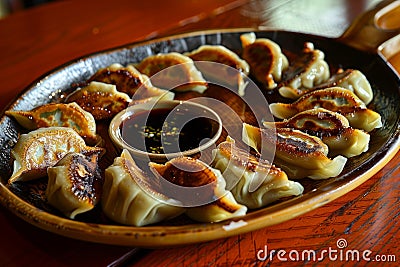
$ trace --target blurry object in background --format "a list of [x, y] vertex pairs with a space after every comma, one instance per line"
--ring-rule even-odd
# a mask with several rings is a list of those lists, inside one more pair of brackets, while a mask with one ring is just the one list
[[270, 29], [287, 29], [293, 31], [307, 33], [312, 33], [329, 37], [339, 37], [343, 32], [343, 30], [349, 26], [349, 22], [353, 21], [360, 13], [373, 7], [383, 0], [327, 0], [319, 1], [317, 5], [315, 0], [253, 0], [240, 11], [242, 15], [250, 19], [255, 23], [257, 27], [262, 27]]
[[7, 15], [15, 12], [21, 10], [36, 6], [42, 4], [49, 2], [51, 2], [54, 0], [0, 0], [0, 18], [4, 17]]
[[0, 0], [0, 18], [1, 18], [5, 16], [9, 13], [9, 8], [7, 4], [8, 1], [4, 0]]

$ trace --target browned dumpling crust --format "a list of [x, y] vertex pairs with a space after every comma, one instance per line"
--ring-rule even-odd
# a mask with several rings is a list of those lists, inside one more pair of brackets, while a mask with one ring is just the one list
[[247, 207], [238, 203], [230, 192], [225, 189], [226, 183], [219, 170], [214, 169], [200, 161], [189, 157], [181, 157], [172, 159], [165, 164], [149, 163], [150, 168], [156, 175], [160, 176], [161, 189], [165, 191], [161, 192], [168, 196], [173, 196], [179, 200], [183, 205], [188, 207], [185, 214], [194, 220], [202, 222], [216, 222], [240, 216], [245, 215], [247, 211]]
[[286, 173], [282, 170], [264, 159], [258, 158], [236, 145], [234, 140], [228, 137], [227, 140], [219, 144], [217, 148], [213, 151], [214, 160], [212, 165], [221, 171], [227, 184], [226, 188], [231, 191], [236, 200], [241, 204], [245, 205], [251, 209], [263, 207], [284, 197], [298, 196], [302, 193], [304, 189], [300, 183], [288, 180]]
[[[217, 181], [217, 176], [213, 173], [211, 169], [204, 164], [197, 160], [193, 158], [185, 157], [179, 157], [168, 161], [165, 165], [153, 163], [151, 161], [150, 166], [160, 174], [164, 178], [168, 181], [174, 184], [186, 187], [197, 187], [213, 183]], [[212, 187], [215, 188], [216, 184]]]
[[330, 75], [329, 67], [327, 63], [324, 59], [325, 55], [321, 50], [315, 49], [312, 43], [306, 42], [302, 53], [295, 58], [290, 64], [288, 69], [282, 74], [282, 81], [280, 85], [279, 92], [282, 96], [293, 99], [296, 99], [309, 92], [314, 90], [313, 88], [329, 79]]
[[324, 143], [328, 145], [330, 155], [343, 155], [347, 157], [351, 157], [359, 155], [368, 150], [370, 138], [369, 134], [361, 130], [350, 127], [348, 120], [341, 114], [321, 108], [316, 108], [301, 112], [292, 117], [281, 122], [264, 122], [263, 125], [268, 128], [289, 128], [296, 129], [311, 135], [321, 138]]
[[315, 90], [333, 87], [339, 87], [350, 90], [358, 97], [367, 105], [372, 101], [373, 97], [373, 92], [371, 86], [369, 82], [365, 76], [361, 71], [353, 69], [348, 69], [344, 70], [340, 68], [336, 73], [331, 76], [327, 81], [321, 84], [314, 88]]
[[233, 68], [247, 75], [249, 74], [249, 66], [247, 62], [239, 57], [236, 53], [221, 45], [202, 45], [197, 49], [185, 54], [185, 55], [189, 57], [195, 61], [209, 61], [223, 64]]
[[366, 107], [365, 103], [358, 98], [354, 93], [349, 90], [338, 87], [332, 87], [330, 88], [313, 91], [303, 96], [294, 102], [289, 104], [283, 103], [273, 103], [269, 105], [272, 114], [279, 119], [287, 119], [298, 113], [315, 108], [321, 107], [331, 111], [339, 113], [346, 117], [353, 128], [365, 130], [365, 131], [369, 132], [376, 128], [382, 127], [381, 116], [376, 112]]
[[325, 179], [339, 175], [342, 171], [348, 159], [342, 156], [338, 156], [333, 159], [328, 158], [329, 148], [318, 137], [312, 136], [297, 130], [284, 128], [269, 129], [271, 128], [262, 129], [245, 123], [243, 126], [243, 141], [262, 155], [271, 153], [271, 147], [275, 147], [275, 155], [277, 159], [275, 163], [285, 171], [289, 177], [294, 179], [306, 177], [314, 179]]
[[48, 182], [45, 194], [49, 203], [54, 207], [61, 211], [64, 215], [72, 219], [77, 215], [93, 209], [100, 199], [101, 185], [101, 179], [100, 170], [98, 164], [98, 154], [92, 154], [88, 156], [75, 152], [66, 154], [55, 166], [47, 168]]
[[60, 103], [51, 103], [40, 106], [30, 111], [5, 111], [6, 115], [10, 116], [16, 119], [18, 123], [27, 129], [32, 130], [44, 127], [69, 127], [75, 130], [78, 134], [84, 138], [87, 143], [93, 145], [98, 143], [101, 138], [96, 135], [96, 123], [94, 117], [88, 112], [82, 109], [79, 105], [74, 102], [68, 104]]
[[242, 53], [242, 57], [250, 66], [250, 72], [255, 78], [258, 81], [265, 85], [267, 89], [274, 89], [281, 80], [283, 71], [288, 68], [289, 63], [285, 55], [283, 54], [279, 45], [271, 40], [264, 38], [257, 38], [254, 33], [242, 34], [240, 38], [241, 40], [243, 49]]
[[195, 188], [197, 187], [202, 193], [198, 195], [203, 199], [198, 200], [201, 202], [211, 202], [214, 198], [217, 187], [217, 176], [210, 168], [201, 162], [195, 159], [187, 157], [180, 157], [169, 160], [165, 165], [151, 162], [149, 164], [152, 170], [160, 175], [163, 179], [161, 182], [161, 189], [166, 189], [163, 193], [170, 197], [179, 197], [178, 200], [186, 204], [190, 205], [193, 197], [192, 192], [188, 195], [184, 195], [185, 189], [180, 194], [175, 194], [175, 191], [169, 191], [168, 183], [185, 188], [191, 187]]
[[137, 64], [136, 67], [141, 73], [149, 77], [154, 85], [163, 89], [179, 91], [194, 91], [202, 93], [207, 89], [207, 83], [200, 71], [196, 68], [192, 59], [182, 54], [175, 52], [170, 52], [172, 53], [159, 54], [147, 57]]
[[86, 111], [92, 114], [95, 120], [99, 120], [110, 119], [118, 113], [127, 107], [131, 100], [128, 95], [124, 93], [118, 92], [115, 85], [107, 84], [93, 81], [86, 86], [82, 88], [78, 89], [67, 96], [66, 101], [68, 103], [75, 102]]
[[172, 100], [174, 97], [174, 93], [170, 91], [164, 90], [156, 87], [152, 85], [150, 79], [146, 75], [142, 74], [132, 65], [128, 65], [125, 67], [117, 63], [111, 65], [96, 72], [87, 82], [96, 81], [104, 83], [111, 84], [116, 86], [117, 91], [128, 94], [127, 95], [131, 98], [133, 102], [142, 102], [150, 100], [154, 100], [155, 98], [165, 100]]
[[[249, 74], [250, 68], [247, 62], [239, 57], [236, 53], [221, 45], [202, 45], [197, 49], [185, 54], [193, 60], [196, 66], [206, 78], [221, 84], [236, 88], [237, 88], [239, 95], [243, 96], [245, 93], [245, 89], [246, 85], [245, 76]], [[209, 62], [220, 63], [218, 64], [205, 64], [205, 62]]]
[[263, 172], [269, 172], [274, 175], [278, 175], [283, 177], [287, 175], [283, 171], [272, 164], [268, 161], [262, 158], [258, 158], [249, 152], [244, 150], [240, 148], [236, 145], [234, 140], [229, 137], [228, 136], [227, 140], [219, 144], [216, 151], [222, 156], [228, 158], [235, 165], [244, 167], [247, 171], [256, 172], [260, 171]]
[[116, 85], [118, 91], [126, 94], [131, 97], [136, 93], [137, 89], [143, 86], [147, 87], [146, 81], [140, 72], [136, 69], [133, 66], [129, 65], [125, 67], [120, 64], [116, 63], [104, 68], [99, 70], [92, 76], [88, 80], [88, 82], [95, 81], [110, 84]]
[[73, 129], [65, 127], [47, 127], [37, 129], [26, 134], [22, 134], [19, 138], [16, 144], [11, 151], [11, 154], [14, 159], [14, 166], [13, 173], [8, 182], [8, 183], [12, 183], [16, 181], [27, 181], [46, 176], [47, 174], [47, 168], [54, 166], [62, 158], [68, 153], [73, 152], [77, 152], [85, 155], [89, 155], [95, 153], [102, 155], [106, 151], [102, 148], [96, 147], [90, 147], [86, 145], [84, 140]]

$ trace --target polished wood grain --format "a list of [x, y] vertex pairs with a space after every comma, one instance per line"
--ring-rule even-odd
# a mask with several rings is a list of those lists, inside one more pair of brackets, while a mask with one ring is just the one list
[[[323, 250], [338, 250], [338, 240], [347, 242], [347, 249], [361, 251], [371, 250], [370, 259], [378, 255], [398, 262], [380, 262], [379, 266], [398, 266], [400, 259], [399, 249], [400, 195], [400, 152], [386, 166], [370, 179], [352, 191], [330, 203], [289, 221], [246, 234], [210, 242], [174, 248], [152, 250], [96, 244], [67, 238], [43, 231], [23, 221], [4, 208], [0, 207], [0, 266], [104, 266], [108, 265], [125, 266], [316, 266], [321, 264], [327, 266], [376, 266], [378, 262], [331, 260], [326, 254], [322, 261], [304, 260], [282, 262], [278, 257], [278, 250], [287, 252], [294, 251], [302, 252], [311, 250], [321, 254]], [[79, 1], [75, 0], [56, 2], [13, 14], [0, 21], [0, 85], [1, 91], [0, 108], [4, 109], [8, 103], [28, 85], [57, 66], [90, 53], [149, 38], [184, 32], [214, 28], [257, 27], [268, 27], [296, 30], [302, 22], [306, 31], [333, 36], [339, 36], [359, 14], [379, 1], [312, 1], [308, 0], [232, 1], [226, 0], [178, 1]], [[292, 14], [292, 20], [282, 23], [282, 14]], [[272, 256], [262, 260], [256, 258], [265, 256], [266, 247], [268, 255], [273, 250]], [[325, 16], [320, 27], [321, 15]], [[340, 16], [332, 10], [339, 12]]]

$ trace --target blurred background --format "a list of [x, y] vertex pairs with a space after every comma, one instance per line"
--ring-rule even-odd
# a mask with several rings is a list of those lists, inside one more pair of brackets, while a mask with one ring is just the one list
[[[167, 1], [170, 6], [182, 6], [182, 3], [188, 3], [201, 9], [211, 2], [221, 3], [221, 9], [217, 9], [207, 15], [209, 17], [204, 17], [204, 13], [195, 14], [190, 17], [181, 20], [180, 27], [170, 34], [193, 30], [192, 23], [197, 23], [197, 29], [208, 29], [214, 19], [218, 19], [218, 15], [223, 9], [225, 18], [235, 18], [232, 27], [253, 27], [263, 29], [277, 29], [308, 33], [335, 38], [340, 36], [358, 16], [381, 2], [394, 0], [210, 0], [206, 1], [200, 0], [175, 0]], [[33, 25], [22, 25], [21, 31], [30, 34], [29, 26], [33, 26], [43, 30], [53, 27], [63, 28], [64, 23], [58, 20], [60, 15], [70, 17], [63, 12], [63, 6], [71, 4], [77, 8], [73, 15], [73, 19], [86, 19], [86, 12], [93, 10], [105, 9], [109, 10], [106, 17], [111, 18], [119, 12], [120, 3], [133, 12], [141, 9], [147, 12], [158, 8], [166, 1], [160, 0], [115, 0], [111, 2], [107, 0], [71, 0], [67, 1], [53, 0], [0, 0], [0, 20], [3, 22], [7, 21], [9, 15], [20, 15], [28, 17], [37, 10], [47, 8], [54, 10], [55, 14], [44, 17], [36, 18]], [[153, 38], [166, 25], [160, 24], [160, 18], [156, 17], [145, 25], [149, 30], [148, 35], [141, 38]], [[105, 21], [107, 18], [98, 18], [92, 17], [91, 21], [86, 23], [93, 25], [99, 25], [100, 21]], [[167, 16], [179, 16], [186, 12], [177, 7], [172, 14]], [[97, 26], [90, 30], [98, 33], [99, 29]], [[125, 29], [121, 34], [127, 34]], [[399, 19], [394, 22], [399, 24]], [[8, 24], [2, 22], [2, 26]], [[400, 0], [396, 0], [399, 4]]]
[[7, 15], [18, 11], [21, 10], [35, 6], [48, 2], [55, 1], [53, 0], [0, 0], [0, 18], [7, 16]]
[[[248, 0], [249, 3], [238, 9], [236, 13], [232, 11], [232, 16], [239, 16], [244, 19], [240, 20], [242, 24], [237, 27], [244, 26], [244, 25], [249, 27], [256, 26], [289, 30], [317, 34], [329, 37], [338, 37], [359, 14], [372, 7], [384, 0]], [[59, 1], [57, 0], [0, 0], [0, 19], [5, 17], [10, 14], [19, 12], [26, 9], [39, 6], [45, 3]], [[156, 8], [160, 0], [131, 0], [133, 9], [141, 2], [139, 6], [154, 7]], [[96, 4], [108, 5], [111, 2], [104, 0], [90, 0]], [[88, 7], [85, 0], [81, 0], [77, 6]], [[197, 2], [202, 0], [181, 0], [188, 1]], [[111, 3], [116, 4], [119, 0], [115, 0]], [[232, 2], [241, 2], [236, 0], [232, 0]], [[187, 20], [186, 24], [193, 21]], [[205, 26], [208, 20], [204, 20]], [[117, 10], [118, 6], [113, 9]]]

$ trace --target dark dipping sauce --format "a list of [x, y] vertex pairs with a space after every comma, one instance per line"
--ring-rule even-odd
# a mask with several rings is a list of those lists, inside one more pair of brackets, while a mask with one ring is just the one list
[[211, 138], [216, 134], [218, 127], [218, 123], [214, 120], [210, 118], [202, 116], [185, 108], [181, 109], [158, 108], [148, 111], [141, 111], [131, 116], [124, 120], [120, 127], [121, 134], [126, 143], [132, 147], [142, 151], [146, 151], [150, 153], [161, 154], [181, 152], [197, 148], [205, 141]]

